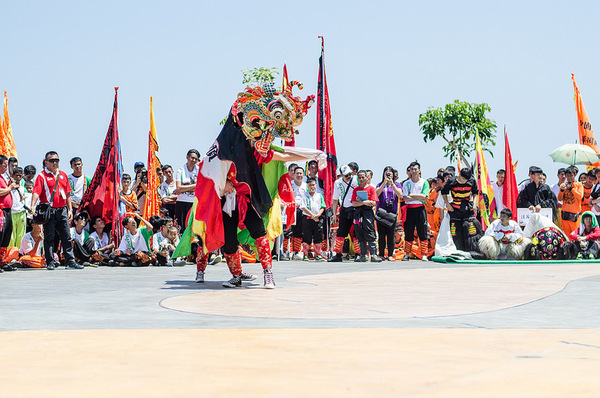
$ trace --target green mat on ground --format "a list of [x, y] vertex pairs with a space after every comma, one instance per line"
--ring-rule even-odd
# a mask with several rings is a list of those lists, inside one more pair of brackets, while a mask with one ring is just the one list
[[465, 260], [449, 257], [445, 257], [433, 256], [432, 261], [440, 263], [449, 263], [472, 264], [515, 264], [519, 263], [542, 264], [546, 263], [549, 264], [580, 263], [588, 262], [589, 263], [600, 263], [600, 259], [590, 260]]

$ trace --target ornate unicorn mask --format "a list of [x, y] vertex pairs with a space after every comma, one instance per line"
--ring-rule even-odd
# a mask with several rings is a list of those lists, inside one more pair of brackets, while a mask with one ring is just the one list
[[258, 152], [264, 155], [269, 151], [270, 145], [275, 138], [281, 138], [289, 142], [295, 133], [294, 128], [302, 123], [303, 117], [314, 102], [314, 95], [310, 95], [303, 101], [298, 97], [293, 96], [291, 88], [295, 85], [302, 89], [302, 82], [292, 81], [289, 89], [284, 89], [280, 92], [276, 91], [273, 82], [264, 83], [262, 87], [247, 87], [244, 92], [238, 94], [238, 99], [233, 103], [232, 112], [235, 120], [251, 143]]

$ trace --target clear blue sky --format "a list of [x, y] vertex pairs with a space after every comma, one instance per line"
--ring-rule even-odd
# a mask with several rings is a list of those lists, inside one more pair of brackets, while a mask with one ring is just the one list
[[[204, 153], [220, 131], [219, 123], [243, 87], [240, 70], [260, 66], [281, 68], [286, 61], [290, 77], [306, 83], [301, 95], [315, 94], [321, 35], [325, 36], [326, 64], [339, 162], [357, 161], [361, 167], [375, 170], [376, 180], [387, 163], [403, 170], [409, 162], [418, 159], [426, 176], [433, 176], [437, 168], [450, 163], [442, 157], [442, 142], [423, 143], [417, 117], [431, 106], [440, 107], [454, 99], [489, 104], [498, 127], [498, 144], [487, 164], [491, 172], [503, 166], [502, 125], [507, 124], [514, 159], [518, 159], [517, 179], [525, 178], [529, 164], [542, 166], [552, 183], [558, 166], [547, 155], [557, 146], [578, 139], [570, 73], [574, 72], [593, 126], [600, 121], [598, 33], [599, 4], [595, 2], [521, 1], [334, 2], [318, 1], [278, 2], [127, 1], [45, 1], [13, 2], [3, 5], [1, 88], [8, 90], [10, 115], [20, 163], [39, 165], [46, 150], [55, 149], [62, 155], [61, 169], [69, 171], [68, 158], [82, 156], [85, 174], [93, 174], [110, 119], [115, 85], [119, 87], [119, 125], [125, 170], [131, 172], [135, 161], [146, 160], [149, 123], [149, 96], [153, 96], [162, 162], [181, 167], [189, 147]], [[315, 107], [300, 127], [299, 146], [315, 147]]]

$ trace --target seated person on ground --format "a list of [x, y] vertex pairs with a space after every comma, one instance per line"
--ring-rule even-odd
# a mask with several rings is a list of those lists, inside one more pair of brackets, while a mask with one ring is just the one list
[[88, 218], [88, 213], [84, 211], [76, 214], [74, 218], [74, 225], [70, 230], [73, 246], [73, 251], [76, 261], [88, 266], [91, 259], [93, 242], [88, 240], [90, 234], [84, 229], [87, 224]]
[[162, 217], [159, 221], [159, 231], [154, 234], [152, 240], [152, 252], [156, 257], [158, 265], [166, 265], [170, 258], [169, 248], [167, 247], [172, 243], [169, 238], [169, 228], [173, 226], [173, 220], [169, 217]]
[[500, 218], [492, 222], [485, 232], [485, 235], [479, 241], [479, 247], [481, 252], [488, 258], [493, 260], [498, 258], [501, 255], [506, 255], [507, 258], [516, 259], [522, 259], [525, 248], [530, 241], [524, 237], [523, 233], [517, 222], [511, 219], [513, 212], [505, 207], [500, 213]]
[[150, 265], [153, 261], [152, 257], [150, 257], [148, 247], [144, 237], [138, 228], [134, 218], [130, 216], [125, 216], [122, 221], [122, 224], [125, 229], [125, 231], [118, 249], [115, 252], [114, 262], [119, 266], [145, 266]]
[[600, 227], [598, 226], [598, 222], [595, 216], [589, 211], [582, 213], [580, 226], [570, 234], [570, 238], [575, 244], [578, 250], [577, 259], [593, 259], [598, 257], [599, 247], [597, 242], [600, 237]]
[[171, 224], [168, 229], [167, 239], [163, 240], [160, 245], [161, 250], [165, 251], [166, 250], [172, 265], [185, 265], [185, 262], [183, 258], [179, 258], [180, 261], [175, 261], [178, 259], [171, 258], [179, 242], [178, 230], [175, 226]]
[[32, 231], [25, 234], [21, 242], [19, 251], [21, 255], [19, 261], [24, 267], [41, 268], [45, 268], [45, 261], [43, 253], [43, 228], [42, 224], [36, 223], [32, 223]]
[[96, 216], [91, 219], [91, 226], [94, 230], [86, 241], [90, 241], [94, 244], [91, 246], [92, 260], [94, 263], [104, 265], [109, 265], [110, 255], [115, 247], [114, 243], [111, 243], [108, 233], [104, 232], [105, 227], [105, 223], [102, 217]]

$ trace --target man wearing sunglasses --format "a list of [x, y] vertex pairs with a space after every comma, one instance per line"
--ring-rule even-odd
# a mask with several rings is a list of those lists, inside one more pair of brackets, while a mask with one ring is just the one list
[[70, 193], [71, 189], [66, 173], [59, 171], [59, 154], [53, 150], [46, 153], [43, 163], [44, 169], [37, 177], [34, 186], [31, 205], [34, 210], [38, 202], [51, 204], [51, 215], [49, 220], [44, 226], [44, 252], [47, 269], [52, 270], [56, 268], [57, 264], [53, 256], [54, 251], [55, 233], [58, 233], [62, 244], [64, 258], [66, 268], [80, 269], [84, 268], [74, 260], [72, 241], [69, 225], [73, 217], [71, 197]]

